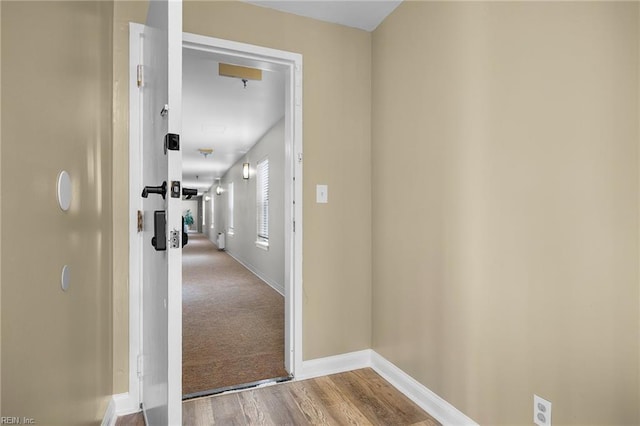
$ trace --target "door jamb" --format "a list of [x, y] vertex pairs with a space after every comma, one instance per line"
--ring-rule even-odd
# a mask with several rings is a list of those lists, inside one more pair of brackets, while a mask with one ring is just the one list
[[[302, 369], [302, 243], [303, 226], [302, 203], [303, 195], [302, 160], [302, 55], [295, 53], [183, 32], [183, 48], [187, 48], [232, 56], [240, 62], [256, 60], [267, 62], [285, 71], [286, 75], [285, 138], [285, 180], [288, 184], [285, 189], [285, 224], [285, 369], [294, 376]], [[137, 210], [141, 210], [139, 192], [142, 186], [141, 169], [141, 99], [137, 84], [137, 65], [141, 63], [143, 24], [130, 23], [129, 58], [129, 290], [129, 391], [126, 400], [117, 401], [117, 414], [138, 411], [142, 399], [139, 375], [141, 347], [143, 329], [141, 318], [141, 273], [142, 234], [137, 232]]]
[[138, 65], [142, 63], [142, 41], [145, 25], [137, 23], [129, 23], [129, 216], [129, 343], [129, 385], [128, 398], [116, 407], [118, 414], [125, 412], [129, 413], [139, 411], [142, 400], [140, 379], [138, 370], [142, 367], [141, 362], [142, 324], [141, 318], [142, 312], [142, 267], [142, 233], [137, 231], [138, 225], [137, 211], [143, 211], [141, 198], [139, 194], [142, 186], [142, 169], [140, 165], [142, 161], [142, 128], [141, 124], [142, 104], [142, 95], [137, 85], [138, 71]]

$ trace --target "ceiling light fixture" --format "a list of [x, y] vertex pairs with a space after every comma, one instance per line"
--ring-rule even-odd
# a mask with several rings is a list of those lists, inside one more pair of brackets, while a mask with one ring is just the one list
[[242, 171], [242, 175], [243, 179], [249, 179], [250, 171], [250, 164], [248, 163], [243, 163]]
[[216, 188], [216, 191], [215, 191], [217, 195], [221, 195], [222, 191], [222, 189], [220, 185], [219, 184]]
[[199, 148], [198, 151], [203, 155], [206, 160], [207, 156], [212, 154], [214, 150], [211, 148]]
[[236, 78], [240, 78], [246, 90], [247, 84], [249, 80], [253, 80], [262, 81], [262, 70], [260, 69], [241, 66], [223, 63], [219, 63], [219, 68], [218, 72], [220, 76]]

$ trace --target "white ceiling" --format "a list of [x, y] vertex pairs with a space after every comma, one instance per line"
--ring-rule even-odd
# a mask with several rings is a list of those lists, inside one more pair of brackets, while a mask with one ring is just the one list
[[[263, 70], [263, 81], [248, 81], [246, 90], [241, 79], [218, 76], [218, 62], [234, 63], [232, 61], [209, 53], [188, 49], [183, 49], [183, 118], [181, 140], [183, 159], [183, 186], [189, 188], [197, 188], [200, 194], [206, 190], [234, 164], [275, 124], [284, 116], [285, 96], [285, 77], [283, 72]], [[198, 150], [200, 148], [214, 148], [214, 153], [205, 158]]]
[[373, 31], [403, 0], [291, 0], [287, 1], [265, 0], [244, 0], [245, 2], [294, 14], [365, 30]]

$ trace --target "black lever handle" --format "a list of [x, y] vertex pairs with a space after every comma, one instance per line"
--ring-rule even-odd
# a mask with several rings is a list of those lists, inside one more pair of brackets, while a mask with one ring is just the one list
[[186, 199], [191, 199], [192, 196], [197, 196], [197, 189], [187, 188], [183, 187], [182, 190], [182, 195], [186, 197]]
[[159, 194], [161, 195], [163, 199], [165, 199], [167, 190], [167, 185], [166, 181], [164, 182], [163, 182], [161, 186], [145, 186], [141, 194], [143, 198], [147, 198], [149, 194]]

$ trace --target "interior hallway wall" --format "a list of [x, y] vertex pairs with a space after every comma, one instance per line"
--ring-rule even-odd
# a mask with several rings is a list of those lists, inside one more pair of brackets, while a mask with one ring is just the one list
[[[221, 179], [222, 188], [228, 188], [229, 183], [234, 182], [234, 235], [226, 234], [226, 251], [234, 258], [242, 263], [282, 294], [284, 294], [284, 208], [284, 186], [285, 156], [284, 119], [282, 119], [267, 132]], [[257, 209], [256, 204], [257, 182], [256, 173], [257, 163], [265, 158], [269, 159], [269, 245], [268, 250], [256, 246], [257, 236]], [[220, 202], [215, 223], [221, 231], [228, 230], [228, 194], [224, 193], [217, 198]], [[242, 178], [242, 165], [245, 161], [250, 164], [250, 179], [246, 180]]]
[[480, 424], [530, 425], [534, 392], [553, 402], [553, 424], [639, 424], [638, 142], [639, 87], [638, 2], [403, 2], [373, 34], [373, 348]]
[[[305, 18], [235, 1], [185, 1], [183, 15], [184, 31], [296, 52], [303, 54], [304, 162], [304, 259], [303, 274], [304, 287], [303, 306], [303, 359], [310, 359], [370, 348], [371, 341], [371, 33]], [[115, 5], [114, 42], [114, 168], [119, 171], [114, 178], [114, 393], [127, 392], [128, 386], [128, 174], [128, 149], [128, 21], [145, 22], [147, 3], [140, 1], [116, 1]], [[329, 204], [315, 205], [315, 184], [329, 184]]]
[[[20, 2], [2, 1], [1, 6], [1, 63], [2, 156], [1, 160], [2, 226], [1, 244], [12, 248], [2, 252], [2, 319], [2, 416], [32, 417], [38, 424], [95, 424], [102, 420], [112, 389], [112, 339], [111, 316], [112, 262], [111, 252], [112, 230], [111, 202], [112, 88], [112, 35], [113, 3], [88, 1]], [[69, 171], [73, 185], [71, 210], [63, 213], [56, 201], [57, 174], [63, 169]], [[61, 268], [70, 265], [70, 288], [63, 293], [60, 283]]]

